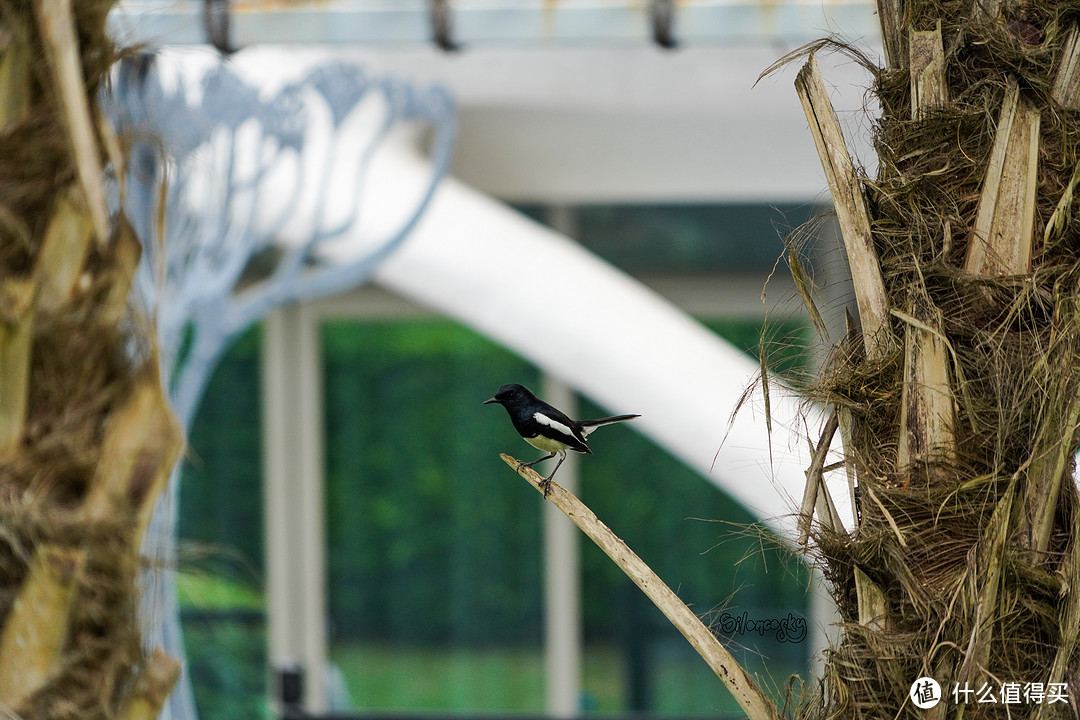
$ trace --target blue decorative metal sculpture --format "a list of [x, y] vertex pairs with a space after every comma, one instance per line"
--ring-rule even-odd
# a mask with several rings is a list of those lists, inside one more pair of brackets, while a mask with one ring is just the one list
[[[320, 65], [270, 95], [246, 80], [225, 61], [216, 61], [197, 78], [160, 56], [146, 55], [124, 60], [111, 93], [104, 101], [118, 132], [131, 143], [124, 203], [145, 247], [133, 292], [157, 325], [162, 367], [179, 420], [189, 429], [214, 368], [235, 336], [283, 304], [341, 293], [368, 282], [377, 266], [405, 240], [433, 194], [449, 160], [454, 128], [452, 100], [438, 87], [420, 90], [392, 79], [371, 77], [356, 67], [336, 62]], [[356, 227], [375, 154], [395, 129], [414, 123], [431, 128], [429, 183], [410, 214], [389, 234], [372, 242], [363, 256], [344, 262], [328, 261], [322, 249]], [[144, 603], [146, 642], [184, 658], [174, 572], [177, 554], [178, 466], [152, 520], [145, 552], [165, 569], [148, 577]], [[357, 156], [347, 157], [338, 152], [349, 118], [360, 111], [375, 118]], [[177, 720], [197, 718], [189, 680], [183, 676], [163, 715]], [[346, 192], [347, 217], [329, 219], [331, 192], [339, 205]], [[351, 189], [332, 182], [351, 164], [354, 170]]]

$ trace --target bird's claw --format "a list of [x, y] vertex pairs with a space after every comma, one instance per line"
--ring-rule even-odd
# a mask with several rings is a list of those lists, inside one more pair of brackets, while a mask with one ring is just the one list
[[[544, 497], [546, 498], [550, 495], [552, 482], [551, 475], [538, 481], [537, 486], [543, 490]], [[539, 461], [527, 462], [517, 460], [515, 466], [516, 471], [520, 473], [525, 468], [532, 468]], [[541, 458], [542, 460], [547, 458]]]

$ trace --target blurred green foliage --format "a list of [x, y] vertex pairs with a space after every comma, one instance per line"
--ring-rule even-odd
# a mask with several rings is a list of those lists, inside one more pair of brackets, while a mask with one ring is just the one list
[[181, 540], [181, 561], [190, 566], [193, 554], [201, 571], [212, 571], [231, 579], [260, 587], [263, 566], [262, 446], [261, 425], [260, 358], [261, 328], [255, 326], [239, 338], [222, 359], [211, 378], [189, 436], [180, 490], [179, 534]]
[[265, 628], [261, 623], [205, 615], [184, 618], [184, 636], [187, 655], [187, 663], [201, 720], [255, 720], [259, 718], [272, 718], [267, 687], [266, 644]]
[[535, 384], [536, 371], [477, 334], [444, 320], [422, 320], [390, 323], [330, 322], [324, 326], [325, 360], [330, 610], [336, 638], [391, 639], [406, 643], [512, 643], [539, 637], [539, 524], [535, 498], [519, 489], [496, 454], [507, 420], [482, 403], [503, 380], [518, 379]]
[[440, 710], [461, 712], [494, 711], [515, 709], [534, 710], [543, 707], [545, 687], [543, 678], [544, 659], [540, 648], [509, 645], [484, 647], [414, 646], [383, 642], [339, 643], [332, 648], [332, 658], [348, 681], [351, 695], [365, 709], [404, 711]]
[[194, 609], [223, 609], [231, 611], [240, 611], [256, 614], [265, 611], [265, 599], [261, 589], [248, 584], [235, 581], [215, 573], [189, 571], [177, 575], [178, 594], [181, 605]]

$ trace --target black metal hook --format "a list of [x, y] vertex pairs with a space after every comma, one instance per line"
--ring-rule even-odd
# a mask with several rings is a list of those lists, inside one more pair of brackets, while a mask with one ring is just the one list
[[673, 32], [675, 13], [675, 0], [650, 0], [650, 13], [653, 41], [659, 46], [665, 49], [674, 49], [677, 45]]
[[453, 40], [452, 27], [452, 9], [448, 0], [429, 0], [429, 11], [433, 40], [440, 49], [446, 52], [452, 52], [461, 49]]
[[208, 41], [221, 55], [230, 55], [235, 52], [230, 36], [230, 17], [229, 0], [204, 0], [203, 11], [203, 21]]

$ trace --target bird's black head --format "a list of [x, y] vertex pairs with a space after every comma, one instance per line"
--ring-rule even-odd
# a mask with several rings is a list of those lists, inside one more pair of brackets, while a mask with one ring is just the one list
[[496, 403], [508, 407], [519, 405], [530, 401], [535, 400], [535, 396], [526, 388], [519, 384], [506, 384], [499, 388], [496, 394], [482, 404]]

